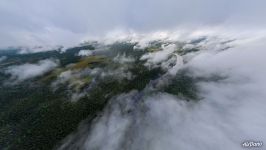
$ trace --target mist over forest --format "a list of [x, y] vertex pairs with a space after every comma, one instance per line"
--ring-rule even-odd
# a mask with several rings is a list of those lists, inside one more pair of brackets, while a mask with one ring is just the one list
[[217, 1], [205, 0], [134, 0], [117, 0], [109, 1], [105, 0], [91, 1], [79, 0], [75, 1], [67, 0], [51, 1], [29, 0], [25, 1], [13, 0], [1, 0], [0, 6], [0, 150], [47, 150], [51, 149], [66, 150], [175, 150], [179, 149], [188, 150], [224, 150], [263, 149], [266, 138], [266, 99], [266, 50], [266, 19], [264, 18], [266, 2], [262, 0], [253, 1], [243, 0], [221, 0]]

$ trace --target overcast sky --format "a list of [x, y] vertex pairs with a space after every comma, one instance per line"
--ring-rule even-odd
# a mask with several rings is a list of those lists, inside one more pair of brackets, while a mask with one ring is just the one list
[[208, 26], [219, 26], [241, 28], [248, 30], [252, 28], [263, 28], [266, 24], [266, 1], [264, 0], [174, 0], [0, 0], [0, 47], [24, 45], [57, 45], [80, 42], [85, 37], [100, 36], [110, 31], [119, 29], [126, 30], [132, 30], [142, 32], [147, 32], [155, 30], [169, 30], [173, 28]]

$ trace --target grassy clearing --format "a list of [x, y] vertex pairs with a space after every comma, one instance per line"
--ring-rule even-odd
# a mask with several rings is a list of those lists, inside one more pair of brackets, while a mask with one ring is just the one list
[[71, 69], [83, 69], [89, 67], [91, 67], [98, 64], [106, 62], [107, 58], [106, 60], [106, 57], [102, 56], [91, 56], [87, 57], [81, 60], [72, 66]]

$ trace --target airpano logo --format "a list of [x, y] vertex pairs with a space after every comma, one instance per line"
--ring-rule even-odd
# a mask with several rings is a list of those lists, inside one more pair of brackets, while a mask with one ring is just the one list
[[242, 144], [243, 147], [246, 148], [255, 148], [262, 147], [263, 146], [263, 142], [261, 141], [254, 141], [250, 140], [248, 141], [244, 141]]

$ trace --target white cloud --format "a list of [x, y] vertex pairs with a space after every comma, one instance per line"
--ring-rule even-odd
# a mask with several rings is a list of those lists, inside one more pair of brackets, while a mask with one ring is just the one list
[[145, 54], [139, 59], [142, 60], [147, 60], [147, 65], [155, 65], [164, 61], [168, 59], [170, 55], [172, 55], [175, 50], [176, 52], [177, 48], [175, 44], [170, 44], [172, 45], [162, 46], [162, 50], [158, 51]]
[[81, 138], [77, 146], [85, 149], [114, 150], [131, 149], [160, 150], [164, 149], [173, 150], [179, 149], [192, 150], [196, 149], [203, 150], [211, 150], [215, 149], [220, 150], [226, 149], [243, 150], [242, 144], [245, 140], [266, 141], [266, 121], [265, 117], [266, 113], [265, 107], [266, 103], [266, 87], [265, 48], [265, 36], [254, 40], [243, 40], [237, 41], [235, 47], [225, 51], [219, 51], [214, 53], [210, 50], [203, 51], [192, 57], [188, 63], [183, 66], [192, 70], [190, 76], [201, 77], [209, 77], [213, 74], [226, 75], [226, 79], [219, 81], [202, 81], [198, 83], [199, 89], [200, 101], [186, 101], [166, 93], [159, 93], [151, 94], [145, 90], [138, 92], [135, 91], [127, 94], [123, 94], [111, 100], [102, 116], [96, 119], [88, 135]]
[[19, 48], [18, 54], [26, 54], [33, 53], [42, 52], [56, 50], [58, 50], [63, 47], [59, 46], [51, 46], [45, 45], [47, 46], [41, 46], [27, 47], [23, 47]]
[[127, 56], [126, 56], [125, 52], [124, 54], [119, 55], [121, 54], [119, 54], [115, 57], [113, 59], [114, 62], [117, 62], [121, 64], [131, 63], [135, 62], [135, 59], [133, 57]]
[[78, 54], [78, 56], [89, 56], [93, 54], [94, 53], [90, 50], [80, 50]]
[[205, 0], [198, 1], [186, 0], [137, 0], [133, 1], [127, 0], [115, 0], [111, 1], [105, 0], [92, 1], [82, 0], [78, 0], [74, 2], [69, 0], [60, 0], [56, 1], [50, 0], [43, 1], [39, 0], [29, 0], [25, 1], [13, 0], [2, 0], [0, 4], [0, 16], [1, 20], [0, 39], [0, 47], [13, 46], [18, 46], [53, 45], [63, 45], [70, 46], [79, 42], [86, 37], [91, 36], [99, 36], [103, 35], [107, 32], [116, 29], [124, 29], [128, 30], [132, 29], [141, 32], [147, 32], [151, 31], [187, 27], [218, 26], [233, 27], [237, 29], [241, 27], [248, 31], [252, 28], [264, 28], [266, 23], [265, 17], [264, 0], [256, 0], [255, 2], [247, 0], [223, 0], [219, 1]]
[[175, 75], [179, 69], [183, 66], [184, 62], [183, 63], [183, 58], [175, 52], [179, 49], [178, 48], [176, 45], [177, 44], [170, 44], [168, 45], [162, 45], [161, 50], [159, 50], [155, 52], [149, 52], [141, 56], [140, 60], [146, 60], [145, 65], [146, 66], [150, 68], [157, 67], [159, 67], [158, 66], [167, 71], [171, 75]]
[[44, 60], [40, 60], [38, 63], [34, 64], [28, 63], [20, 65], [9, 66], [5, 71], [5, 73], [10, 74], [12, 82], [17, 82], [32, 78], [42, 75], [47, 72], [53, 69], [57, 66], [58, 66], [58, 62], [54, 60], [46, 59]]

